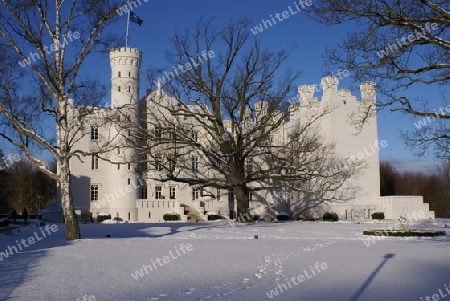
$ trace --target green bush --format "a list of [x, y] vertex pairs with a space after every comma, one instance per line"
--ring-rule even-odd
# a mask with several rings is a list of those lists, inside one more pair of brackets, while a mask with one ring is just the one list
[[180, 220], [180, 216], [178, 214], [172, 213], [167, 213], [163, 215], [164, 222], [165, 221], [175, 221]]
[[104, 221], [105, 220], [111, 219], [111, 215], [101, 215], [97, 216], [97, 222], [100, 223]]
[[339, 218], [337, 214], [333, 212], [326, 212], [323, 216], [323, 221], [328, 221], [335, 222], [339, 220]]
[[277, 215], [276, 217], [278, 221], [288, 221], [290, 219], [289, 216], [290, 215], [286, 215], [284, 214], [282, 215]]
[[385, 217], [384, 212], [375, 212], [371, 215], [372, 219], [376, 219], [381, 220], [385, 219]]
[[390, 236], [411, 237], [425, 237], [444, 236], [446, 235], [446, 231], [421, 230], [414, 230], [406, 232], [401, 231], [397, 230], [364, 230], [362, 235], [381, 236]]
[[208, 220], [210, 221], [217, 220], [221, 219], [221, 216], [219, 215], [208, 215]]

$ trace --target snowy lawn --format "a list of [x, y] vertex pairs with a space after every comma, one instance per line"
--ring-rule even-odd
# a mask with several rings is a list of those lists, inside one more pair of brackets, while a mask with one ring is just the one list
[[412, 301], [450, 300], [450, 220], [435, 219], [413, 224], [410, 228], [447, 230], [447, 237], [421, 238], [388, 237], [369, 244], [362, 232], [367, 229], [379, 229], [393, 225], [394, 221], [363, 223], [341, 222], [335, 223], [313, 222], [296, 222], [272, 224], [260, 223], [232, 227], [226, 222], [197, 223], [121, 224], [81, 224], [84, 239], [67, 243], [64, 238], [64, 224], [57, 224], [46, 228], [31, 225], [0, 234], [0, 300], [134, 300], [138, 301], [157, 300], [165, 301], [182, 300], [295, 300], [363, 301], [378, 300]]

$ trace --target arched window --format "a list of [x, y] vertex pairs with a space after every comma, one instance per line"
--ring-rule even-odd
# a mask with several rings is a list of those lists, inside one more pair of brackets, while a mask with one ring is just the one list
[[118, 77], [121, 77], [121, 72], [119, 70], [118, 75]]

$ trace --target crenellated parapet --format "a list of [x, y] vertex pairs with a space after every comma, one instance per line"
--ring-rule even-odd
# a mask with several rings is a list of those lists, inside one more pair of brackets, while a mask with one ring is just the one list
[[361, 83], [360, 87], [361, 95], [361, 101], [364, 103], [376, 103], [376, 83], [372, 82], [363, 82], [365, 83]]
[[[357, 102], [357, 98], [351, 94], [351, 90], [345, 89], [338, 89], [339, 79], [340, 78], [332, 76], [322, 77], [320, 86], [314, 85], [302, 85], [298, 87], [298, 91], [299, 95], [300, 103], [308, 105], [313, 103], [319, 101], [318, 98], [314, 97], [315, 92], [322, 92], [322, 98], [319, 100], [326, 102], [341, 102], [345, 104]], [[365, 82], [360, 85], [361, 97], [361, 103], [376, 103], [376, 84], [373, 82]]]
[[312, 103], [310, 102], [314, 101], [314, 95], [316, 87], [315, 85], [303, 85], [298, 87], [298, 91], [300, 99], [300, 103], [307, 104]]
[[142, 52], [139, 50], [135, 48], [128, 48], [123, 47], [119, 48], [116, 48], [110, 51], [110, 60], [111, 68], [112, 68], [123, 65], [135, 66], [139, 68], [142, 57]]

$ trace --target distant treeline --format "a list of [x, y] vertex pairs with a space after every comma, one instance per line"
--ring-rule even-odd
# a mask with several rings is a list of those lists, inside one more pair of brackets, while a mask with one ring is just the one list
[[[15, 209], [18, 214], [25, 209], [31, 214], [35, 214], [37, 210], [44, 208], [45, 203], [55, 201], [56, 195], [56, 182], [38, 170], [30, 161], [23, 157], [16, 156], [13, 160], [8, 160], [8, 156], [4, 155], [2, 150], [0, 150], [0, 160], [7, 161], [0, 170], [0, 213], [5, 213], [10, 209]], [[52, 171], [56, 171], [56, 163], [50, 163]]]
[[450, 161], [447, 161], [436, 167], [436, 173], [428, 175], [423, 173], [408, 172], [400, 173], [388, 162], [381, 162], [380, 164], [381, 196], [396, 195], [420, 195], [424, 197], [424, 201], [430, 205], [430, 210], [435, 211], [435, 216], [438, 218], [450, 218]]

